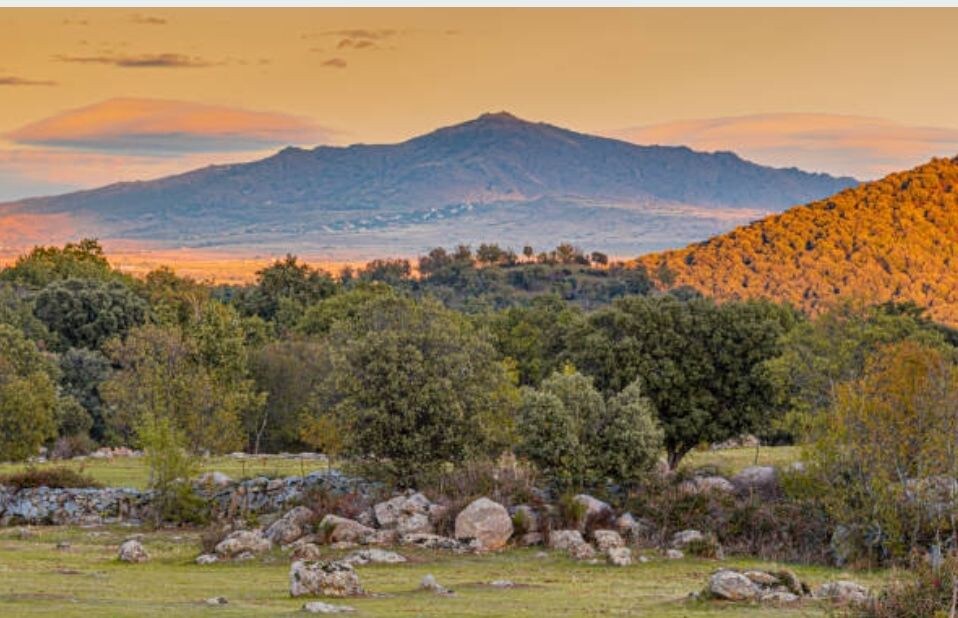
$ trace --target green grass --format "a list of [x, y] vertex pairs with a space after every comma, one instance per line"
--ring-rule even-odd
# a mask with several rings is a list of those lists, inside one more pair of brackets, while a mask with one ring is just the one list
[[[295, 476], [309, 473], [316, 470], [326, 470], [327, 464], [322, 461], [272, 457], [249, 458], [241, 460], [228, 457], [214, 457], [200, 460], [202, 471], [221, 471], [235, 480], [258, 476], [278, 477]], [[106, 486], [121, 487], [146, 488], [148, 481], [148, 469], [143, 458], [126, 457], [109, 460], [88, 459], [83, 461], [50, 462], [36, 465], [40, 468], [54, 466], [65, 466], [82, 471]], [[0, 475], [25, 469], [27, 464], [0, 463]]]
[[718, 450], [694, 450], [680, 463], [680, 467], [692, 469], [704, 466], [715, 466], [723, 475], [732, 476], [746, 467], [756, 465], [767, 465], [781, 467], [800, 460], [801, 452], [801, 446], [779, 446], [777, 447], [741, 448]]
[[[825, 615], [825, 609], [812, 601], [794, 609], [686, 601], [687, 594], [701, 589], [710, 573], [720, 566], [776, 567], [754, 560], [731, 560], [720, 562], [701, 560], [666, 561], [659, 559], [625, 568], [575, 563], [557, 552], [538, 558], [536, 550], [516, 550], [489, 556], [466, 556], [399, 549], [412, 560], [409, 564], [364, 566], [357, 569], [370, 598], [326, 601], [354, 606], [359, 616], [433, 616], [562, 617], [599, 615], [672, 617], [743, 616], [759, 618]], [[198, 567], [192, 560], [198, 552], [195, 532], [167, 531], [148, 533], [142, 541], [153, 558], [148, 564], [130, 565], [115, 561], [116, 547], [131, 531], [120, 529], [42, 528], [37, 537], [21, 540], [14, 529], [0, 531], [0, 616], [112, 617], [127, 616], [286, 616], [296, 615], [306, 599], [291, 599], [288, 595], [288, 561], [279, 551], [251, 562]], [[842, 573], [826, 568], [794, 567], [799, 574], [813, 584], [840, 577], [878, 585], [883, 574]], [[442, 584], [457, 591], [454, 597], [439, 597], [417, 590], [420, 579], [429, 572]], [[486, 584], [497, 579], [510, 579], [522, 587], [496, 590]], [[202, 600], [219, 595], [230, 600], [226, 607], [206, 607]], [[69, 541], [70, 549], [55, 549], [58, 541]]]
[[[272, 457], [251, 458], [243, 460], [226, 457], [215, 457], [201, 460], [202, 471], [219, 470], [235, 480], [257, 476], [280, 477], [302, 475], [317, 470], [326, 470], [327, 464], [322, 461]], [[74, 461], [44, 463], [36, 467], [45, 467], [63, 465], [82, 471], [106, 486], [145, 488], [148, 480], [148, 471], [143, 458], [118, 458], [111, 460], [88, 459], [80, 462]], [[724, 474], [731, 476], [744, 468], [755, 464], [756, 452], [754, 448], [715, 450], [692, 451], [680, 465], [691, 468], [709, 465], [717, 468]], [[758, 464], [783, 466], [799, 459], [800, 447], [785, 446], [781, 447], [761, 447], [758, 452]], [[23, 464], [0, 463], [0, 474], [24, 470], [28, 465]]]

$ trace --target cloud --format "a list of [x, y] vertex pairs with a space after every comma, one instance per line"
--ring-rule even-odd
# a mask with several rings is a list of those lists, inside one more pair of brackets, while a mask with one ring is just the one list
[[0, 76], [0, 86], [53, 86], [57, 85], [57, 82], [49, 80], [38, 80], [13, 76]]
[[321, 36], [322, 37], [338, 37], [350, 39], [361, 39], [373, 41], [385, 39], [399, 35], [400, 31], [393, 29], [342, 29], [338, 30], [329, 30], [318, 33], [318, 35], [303, 35], [309, 37]]
[[144, 25], [164, 25], [168, 23], [166, 19], [147, 15], [135, 14], [129, 19], [134, 23]]
[[861, 179], [872, 179], [894, 171], [910, 168], [935, 156], [954, 156], [958, 151], [958, 128], [911, 126], [884, 119], [849, 115], [801, 113], [778, 113], [680, 121], [613, 131], [608, 135], [640, 144], [685, 145], [695, 149], [711, 151], [730, 150], [758, 163], [852, 176]]
[[347, 63], [344, 59], [336, 57], [337, 58], [332, 58], [322, 62], [322, 66], [327, 67], [333, 68], [342, 69], [347, 67]]
[[136, 98], [119, 98], [76, 109], [72, 109], [27, 125], [8, 133], [5, 137], [17, 144], [91, 151], [166, 156], [188, 153], [246, 151], [296, 144], [302, 145], [328, 141], [333, 132], [305, 119], [293, 115], [179, 101]]
[[62, 62], [88, 64], [103, 64], [126, 68], [195, 68], [212, 66], [214, 63], [199, 57], [192, 56], [176, 53], [161, 53], [157, 54], [122, 55], [118, 54], [104, 54], [93, 56], [79, 56], [59, 55], [54, 58]]
[[345, 49], [349, 48], [356, 49], [374, 49], [378, 48], [377, 44], [371, 40], [365, 39], [351, 39], [347, 38], [340, 41], [337, 46], [338, 49]]

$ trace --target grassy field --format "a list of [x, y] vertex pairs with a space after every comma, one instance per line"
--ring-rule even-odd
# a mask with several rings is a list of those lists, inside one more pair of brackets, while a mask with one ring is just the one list
[[[720, 566], [769, 568], [775, 565], [752, 560], [731, 559], [723, 562], [692, 559], [673, 561], [654, 558], [648, 563], [623, 568], [575, 563], [558, 553], [540, 554], [535, 550], [516, 550], [490, 556], [467, 556], [400, 549], [412, 561], [406, 564], [357, 567], [370, 597], [331, 602], [355, 607], [359, 616], [496, 616], [500, 617], [651, 616], [666, 618], [720, 616], [777, 617], [824, 616], [826, 608], [812, 601], [798, 607], [784, 608], [687, 601], [688, 594], [701, 589], [710, 573]], [[288, 597], [288, 559], [279, 552], [249, 562], [198, 567], [192, 561], [199, 551], [195, 532], [155, 531], [141, 539], [153, 560], [141, 565], [122, 564], [115, 559], [117, 545], [132, 532], [124, 529], [37, 528], [38, 536], [20, 540], [17, 529], [0, 530], [0, 616], [112, 617], [133, 616], [288, 616], [298, 612], [305, 600]], [[841, 577], [878, 585], [883, 574], [842, 573], [832, 569], [795, 567], [796, 572], [813, 584]], [[456, 591], [453, 597], [440, 597], [417, 590], [420, 579], [429, 572], [442, 584]], [[519, 586], [500, 590], [487, 585], [496, 579], [510, 579]], [[225, 596], [230, 604], [219, 607], [206, 607], [205, 598]], [[69, 542], [68, 549], [57, 549], [58, 542]], [[331, 557], [342, 553], [328, 550]]]
[[[228, 457], [215, 457], [201, 460], [202, 471], [218, 470], [237, 480], [256, 476], [279, 477], [302, 475], [317, 470], [325, 470], [327, 465], [324, 461], [270, 457], [251, 458], [242, 460]], [[142, 458], [117, 458], [112, 460], [89, 459], [82, 461], [57, 462], [41, 464], [36, 467], [63, 465], [80, 470], [106, 486], [144, 488], [148, 481], [148, 471]], [[713, 451], [692, 451], [681, 465], [688, 467], [714, 466], [724, 474], [733, 475], [740, 470], [755, 463], [757, 451], [753, 448]], [[799, 459], [799, 447], [762, 447], [758, 452], [758, 463], [762, 465], [785, 465]], [[25, 469], [27, 464], [0, 464], [0, 475]]]
[[[237, 480], [259, 476], [274, 477], [296, 476], [327, 469], [327, 464], [322, 460], [267, 457], [236, 459], [229, 457], [213, 457], [200, 460], [201, 472], [217, 470]], [[113, 459], [89, 459], [82, 461], [71, 460], [59, 462], [51, 462], [35, 465], [39, 468], [58, 466], [65, 466], [79, 470], [106, 486], [119, 487], [146, 488], [148, 481], [148, 469], [143, 458], [125, 457]], [[25, 469], [27, 464], [1, 463], [0, 468], [0, 475]]]

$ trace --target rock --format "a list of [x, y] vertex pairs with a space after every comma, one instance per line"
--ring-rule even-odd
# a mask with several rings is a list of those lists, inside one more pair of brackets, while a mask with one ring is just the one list
[[610, 505], [592, 496], [585, 494], [579, 494], [573, 497], [573, 501], [582, 505], [585, 507], [584, 517], [579, 523], [580, 529], [584, 529], [584, 527], [588, 521], [595, 521], [603, 518], [612, 516], [612, 509]]
[[[649, 558], [648, 557], [644, 555], [640, 555], [638, 558], [638, 562], [644, 564], [649, 562]], [[673, 551], [678, 551], [676, 550], [670, 550]]]
[[309, 508], [302, 506], [297, 506], [286, 513], [267, 528], [264, 535], [274, 543], [280, 545], [285, 545], [294, 542], [309, 532], [311, 524], [315, 517], [315, 513]]
[[308, 596], [345, 597], [360, 596], [365, 594], [358, 576], [351, 565], [342, 562], [334, 561], [326, 562], [322, 561], [314, 562], [296, 561], [290, 567], [290, 593], [292, 597]]
[[522, 547], [526, 547], [540, 545], [544, 542], [544, 535], [538, 532], [530, 532], [519, 537], [517, 544]]
[[567, 550], [576, 545], [585, 544], [584, 538], [578, 530], [554, 530], [549, 533], [548, 540], [548, 548], [558, 550]]
[[611, 547], [606, 552], [607, 560], [610, 565], [622, 567], [632, 565], [632, 553], [630, 549], [626, 547]]
[[668, 559], [673, 560], [683, 559], [685, 557], [684, 553], [680, 550], [674, 549], [667, 549], [664, 556]]
[[588, 543], [583, 542], [569, 548], [568, 552], [571, 558], [575, 560], [581, 561], [594, 559], [596, 555], [596, 552], [592, 545]]
[[421, 580], [419, 588], [426, 591], [441, 595], [450, 595], [454, 593], [452, 591], [439, 584], [433, 575], [427, 574]]
[[223, 487], [231, 485], [233, 481], [230, 477], [223, 473], [218, 471], [213, 471], [202, 474], [197, 480], [198, 484], [206, 486]]
[[624, 547], [625, 543], [619, 533], [613, 530], [595, 530], [592, 535], [595, 544], [598, 551], [605, 553], [610, 549]]
[[616, 519], [615, 524], [616, 529], [621, 536], [629, 538], [634, 538], [637, 534], [637, 530], [639, 526], [638, 522], [631, 513], [624, 513]]
[[745, 571], [743, 575], [751, 581], [759, 586], [770, 587], [778, 585], [781, 583], [778, 577], [766, 571], [753, 571]]
[[220, 596], [218, 597], [214, 597], [206, 599], [204, 603], [208, 606], [219, 606], [228, 605], [228, 600], [224, 597]]
[[354, 607], [346, 606], [340, 606], [314, 601], [303, 605], [302, 611], [309, 613], [320, 614], [350, 613], [355, 611]]
[[757, 448], [760, 444], [760, 440], [755, 436], [751, 434], [745, 434], [741, 436], [731, 438], [722, 442], [711, 444], [710, 451], [742, 448]]
[[236, 558], [244, 554], [248, 554], [252, 555], [267, 552], [272, 548], [272, 542], [267, 538], [258, 530], [239, 530], [231, 533], [223, 540], [215, 546], [215, 553], [222, 559]]
[[422, 494], [417, 492], [407, 495], [401, 495], [384, 502], [374, 505], [373, 509], [376, 520], [382, 528], [398, 530], [400, 534], [429, 533], [435, 532], [430, 517], [431, 509], [434, 505]]
[[681, 492], [694, 495], [713, 492], [724, 493], [731, 493], [735, 491], [734, 485], [722, 476], [699, 476], [686, 480], [679, 484], [678, 488]]
[[483, 497], [474, 501], [458, 514], [455, 521], [455, 536], [459, 541], [477, 540], [481, 551], [486, 551], [498, 550], [505, 546], [513, 533], [513, 523], [505, 507], [487, 498]]
[[363, 565], [373, 563], [379, 563], [392, 564], [403, 563], [407, 561], [405, 557], [397, 553], [380, 549], [373, 548], [360, 550], [351, 554], [341, 561], [353, 565]]
[[447, 537], [440, 536], [435, 534], [422, 533], [406, 534], [400, 538], [400, 544], [420, 547], [426, 549], [439, 549], [459, 551], [464, 550], [465, 546], [457, 540]]
[[683, 549], [691, 543], [699, 542], [703, 542], [707, 539], [699, 530], [689, 529], [674, 533], [671, 542], [671, 547], [678, 549]]
[[322, 520], [319, 525], [319, 529], [324, 535], [327, 541], [331, 543], [338, 543], [343, 542], [363, 544], [375, 531], [353, 520], [331, 514], [327, 514]]
[[489, 583], [491, 587], [503, 589], [514, 588], [517, 586], [513, 581], [509, 580], [495, 580]]
[[202, 566], [206, 565], [213, 564], [219, 561], [218, 555], [210, 554], [202, 554], [195, 559], [195, 563]]
[[321, 558], [321, 551], [318, 545], [311, 543], [304, 543], [294, 547], [291, 553], [291, 561], [319, 561]]
[[761, 591], [758, 595], [758, 599], [760, 602], [769, 604], [786, 605], [795, 603], [801, 600], [799, 596], [784, 589], [776, 589]]
[[398, 544], [400, 540], [400, 535], [398, 531], [394, 529], [387, 529], [385, 530], [374, 530], [366, 539], [366, 544], [371, 545], [389, 546]]
[[755, 583], [743, 574], [734, 571], [722, 569], [716, 572], [709, 578], [708, 591], [709, 595], [715, 598], [732, 601], [743, 601], [755, 599], [758, 595], [759, 589]]
[[837, 604], [847, 605], [852, 604], [861, 604], [867, 601], [869, 594], [868, 589], [857, 583], [846, 580], [839, 580], [824, 583], [816, 589], [813, 595], [816, 598], [829, 600]]
[[837, 525], [830, 540], [829, 549], [833, 560], [836, 566], [842, 567], [855, 556], [858, 550], [855, 536], [850, 528], [844, 525]]
[[766, 493], [775, 491], [778, 486], [778, 478], [776, 468], [768, 466], [751, 466], [742, 470], [731, 479], [732, 484], [741, 491], [753, 491]]
[[149, 561], [149, 556], [147, 552], [140, 542], [136, 540], [128, 540], [120, 545], [118, 553], [118, 559], [123, 562], [132, 563], [142, 563]]
[[788, 569], [783, 569], [776, 572], [775, 575], [788, 591], [799, 596], [805, 596], [811, 593], [807, 584], [801, 581], [795, 573]]

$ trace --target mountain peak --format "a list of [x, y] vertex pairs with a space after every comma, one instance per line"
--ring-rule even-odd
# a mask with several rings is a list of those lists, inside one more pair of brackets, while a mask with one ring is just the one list
[[512, 114], [504, 110], [497, 112], [488, 112], [484, 113], [477, 118], [476, 121], [499, 122], [510, 122], [527, 123], [527, 122]]

